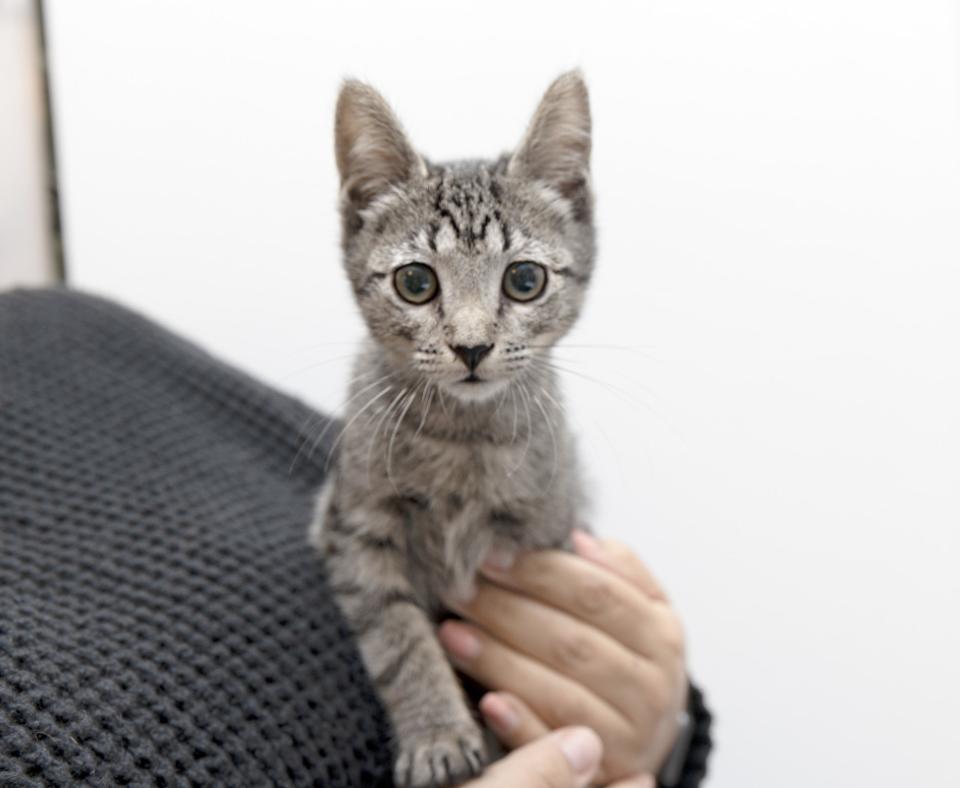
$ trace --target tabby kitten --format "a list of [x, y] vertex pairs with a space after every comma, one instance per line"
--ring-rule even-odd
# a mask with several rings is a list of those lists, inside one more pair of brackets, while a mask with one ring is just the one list
[[594, 236], [589, 171], [591, 124], [586, 86], [579, 72], [561, 75], [546, 91], [517, 151], [495, 160], [433, 164], [416, 153], [384, 99], [373, 88], [353, 80], [343, 84], [336, 111], [336, 157], [341, 179], [342, 241], [346, 271], [372, 338], [359, 358], [332, 472], [319, 495], [313, 538], [323, 552], [332, 588], [356, 636], [368, 671], [388, 711], [396, 736], [395, 782], [402, 787], [452, 785], [481, 771], [486, 759], [484, 737], [434, 634], [444, 599], [469, 597], [478, 566], [491, 550], [564, 547], [581, 511], [581, 490], [550, 356], [551, 346], [571, 328], [579, 313], [594, 262]]

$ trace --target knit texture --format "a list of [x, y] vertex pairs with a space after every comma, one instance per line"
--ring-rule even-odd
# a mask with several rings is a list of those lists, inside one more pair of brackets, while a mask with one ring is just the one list
[[[53, 290], [0, 293], [0, 786], [389, 786], [390, 731], [349, 632], [326, 586], [320, 562], [305, 540], [315, 492], [322, 480], [330, 437], [314, 447], [309, 439], [323, 432], [325, 417], [245, 376], [125, 309], [90, 296]], [[696, 788], [705, 771], [711, 717], [693, 688], [691, 708], [697, 727], [681, 786]]]
[[324, 446], [298, 453], [304, 434], [316, 435], [324, 420], [303, 406], [253, 381], [126, 310], [89, 296], [53, 291], [0, 294], [0, 786], [135, 785], [286, 785], [363, 786], [377, 784], [390, 769], [389, 730], [343, 621], [324, 583], [318, 558], [305, 542], [313, 494], [323, 475]]

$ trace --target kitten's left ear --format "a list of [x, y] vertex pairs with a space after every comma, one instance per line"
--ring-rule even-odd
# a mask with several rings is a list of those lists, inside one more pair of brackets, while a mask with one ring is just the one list
[[591, 121], [588, 92], [583, 76], [578, 70], [561, 74], [550, 86], [542, 98], [521, 144], [511, 158], [508, 167], [508, 174], [544, 182], [575, 203], [589, 204], [589, 164], [591, 148]]

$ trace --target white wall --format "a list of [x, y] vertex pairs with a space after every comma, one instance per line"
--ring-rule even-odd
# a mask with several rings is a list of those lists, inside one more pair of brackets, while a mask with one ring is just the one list
[[692, 667], [719, 714], [712, 786], [960, 786], [960, 634], [960, 407], [957, 339], [960, 335], [960, 135], [958, 4], [944, 1], [817, 0], [790, 4], [760, 0], [644, 2], [459, 3], [65, 2], [49, 3], [72, 281], [143, 310], [255, 374], [324, 408], [335, 408], [344, 390], [351, 343], [362, 333], [338, 264], [330, 114], [339, 78], [348, 73], [370, 79], [392, 100], [420, 147], [435, 158], [496, 153], [516, 141], [542, 89], [559, 70], [581, 64], [592, 86], [601, 249], [598, 276], [582, 325], [560, 356], [572, 371], [567, 388], [595, 489], [597, 528], [630, 541], [665, 581], [688, 623]]
[[0, 0], [0, 290], [16, 286], [40, 285], [53, 281], [54, 276], [47, 197], [47, 165], [45, 154], [43, 86], [39, 59], [37, 21], [34, 4], [31, 0]]

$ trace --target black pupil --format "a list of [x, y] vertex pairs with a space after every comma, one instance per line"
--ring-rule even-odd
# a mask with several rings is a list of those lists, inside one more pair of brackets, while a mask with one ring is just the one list
[[430, 277], [424, 270], [417, 268], [411, 268], [403, 272], [403, 279], [404, 287], [408, 293], [414, 296], [419, 296], [424, 294], [429, 291], [431, 284]]
[[527, 264], [515, 266], [511, 273], [512, 285], [517, 292], [527, 294], [535, 290], [538, 285], [538, 271], [534, 266]]

